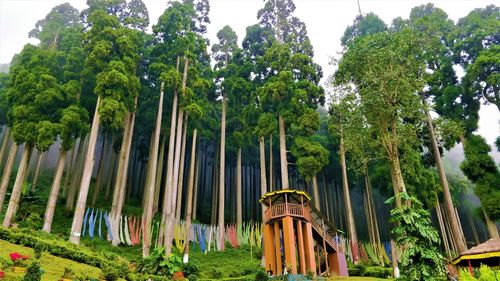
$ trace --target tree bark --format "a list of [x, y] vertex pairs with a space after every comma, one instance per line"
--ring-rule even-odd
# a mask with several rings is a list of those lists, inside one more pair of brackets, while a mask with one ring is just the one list
[[315, 174], [312, 180], [313, 182], [314, 201], [314, 204], [316, 209], [321, 210], [320, 203], [319, 189], [317, 181], [317, 177]]
[[[344, 198], [347, 221], [347, 225], [350, 238], [353, 244], [357, 243], [357, 235], [352, 210], [349, 187], [348, 186], [347, 169], [346, 165], [345, 154], [344, 142], [342, 129], [341, 127], [340, 151], [340, 155], [342, 175], [342, 183]], [[358, 256], [353, 254], [354, 263], [358, 263]]]
[[456, 239], [455, 243], [457, 246], [459, 252], [461, 253], [467, 250], [467, 246], [464, 242], [464, 236], [463, 231], [460, 226], [458, 220], [457, 216], [455, 215], [453, 203], [451, 195], [447, 178], [445, 172], [436, 138], [431, 116], [426, 101], [422, 98], [426, 115], [426, 119], [428, 127], [432, 145], [432, 149], [436, 166], [437, 168], [440, 180], [443, 190], [444, 205], [450, 219], [450, 224], [453, 235]]
[[220, 155], [219, 188], [219, 203], [218, 222], [220, 233], [219, 241], [221, 241], [222, 249], [220, 250], [224, 251], [224, 231], [225, 199], [225, 152], [226, 118], [226, 98], [223, 94], [222, 103], [222, 107], [221, 130]]
[[199, 161], [200, 156], [201, 156], [199, 152], [197, 152], [196, 162], [195, 173], [194, 192], [193, 204], [192, 213], [192, 219], [193, 221], [196, 220], [197, 216], [197, 210], [198, 190], [199, 175], [200, 165], [200, 159]]
[[440, 228], [441, 233], [444, 247], [445, 248], [445, 252], [450, 260], [451, 258], [451, 252], [449, 246], [448, 237], [446, 232], [440, 207], [439, 206], [439, 201], [437, 201], [436, 204], [436, 208], [435, 208], [439, 226]]
[[499, 234], [498, 229], [494, 221], [491, 220], [489, 216], [483, 208], [483, 212], [485, 217], [486, 224], [488, 229], [488, 231], [490, 238], [499, 239]]
[[[196, 146], [197, 130], [194, 128], [193, 135], [190, 165], [188, 185], [186, 213], [186, 229], [190, 230], [192, 212], [191, 212], [193, 204], [193, 197], [195, 166]], [[189, 240], [185, 242], [184, 257], [182, 262], [187, 263], [189, 260], [189, 247], [190, 245]], [[188, 235], [187, 234], [185, 239], [189, 239]]]
[[101, 152], [99, 164], [97, 177], [96, 182], [94, 189], [92, 201], [91, 206], [95, 206], [96, 201], [101, 188], [102, 179], [103, 175], [104, 163], [106, 160], [107, 154], [106, 145], [106, 135], [107, 134], [103, 133], [103, 138], [101, 146]]
[[[265, 150], [265, 144], [264, 137], [259, 137], [260, 163], [261, 191], [261, 196], [263, 196], [267, 191], [266, 167]], [[264, 216], [265, 208], [263, 204], [261, 204], [262, 212], [262, 221], [264, 221]]]
[[5, 167], [3, 171], [1, 183], [0, 181], [0, 214], [3, 207], [3, 205], [7, 191], [10, 179], [14, 164], [18, 149], [18, 145], [14, 142], [13, 142], [11, 147], [9, 153]]
[[270, 134], [269, 139], [269, 191], [273, 191], [273, 152], [272, 150], [273, 136], [274, 135]]
[[26, 144], [23, 152], [21, 160], [16, 177], [9, 202], [8, 208], [5, 215], [2, 226], [6, 228], [10, 227], [12, 221], [18, 209], [22, 191], [22, 186], [26, 177], [27, 171], [29, 164], [30, 157], [32, 149], [31, 145]]
[[242, 223], [242, 173], [241, 169], [242, 169], [241, 147], [238, 147], [237, 157], [237, 161], [236, 182], [236, 196], [237, 198], [236, 202], [237, 206], [236, 207], [237, 211], [236, 220], [237, 225], [241, 225]]
[[179, 222], [181, 217], [181, 209], [182, 203], [183, 189], [184, 175], [185, 153], [186, 147], [187, 127], [188, 115], [186, 112], [184, 123], [182, 136], [181, 155], [180, 164], [179, 175], [177, 193], [176, 211], [175, 214], [176, 218], [176, 222]]
[[81, 181], [80, 188], [71, 229], [69, 241], [75, 244], [79, 244], [80, 240], [81, 232], [85, 210], [88, 192], [92, 174], [92, 170], [94, 165], [94, 155], [99, 127], [100, 118], [98, 108], [99, 110], [100, 101], [101, 97], [99, 95], [97, 101], [89, 139], [89, 143], [86, 155], [85, 156], [85, 162]]
[[3, 165], [3, 161], [6, 153], [5, 154], [8, 145], [10, 142], [10, 131], [9, 127], [5, 127], [5, 131], [3, 137], [3, 141], [0, 150], [0, 167], [4, 166]]
[[41, 167], [42, 162], [45, 157], [45, 152], [40, 152], [37, 162], [36, 166], [35, 171], [34, 177], [31, 185], [30, 190], [35, 190], [36, 186], [37, 183], [39, 178]]
[[281, 189], [289, 189], [288, 165], [287, 158], [286, 138], [285, 127], [285, 123], [283, 118], [280, 114], [279, 117], [279, 133], [280, 155], [280, 159], [281, 173], [282, 185]]
[[163, 167], [165, 150], [166, 142], [166, 130], [163, 135], [161, 145], [160, 143], [160, 148], [157, 171], [156, 173], [156, 177], [155, 184], [156, 182], [155, 190], [155, 194], [153, 208], [153, 214], [157, 213], [159, 210], [159, 199], [160, 195], [162, 178], [163, 172]]
[[90, 135], [86, 135], [84, 142], [80, 144], [80, 146], [77, 157], [77, 165], [74, 173], [73, 178], [68, 191], [66, 201], [66, 205], [65, 207], [67, 211], [72, 211], [74, 207], [74, 200], [83, 172], [83, 167], [85, 163], [85, 156], [88, 149], [89, 139]]
[[59, 157], [56, 168], [55, 175], [52, 186], [46, 209], [42, 231], [49, 233], [51, 232], [51, 227], [59, 193], [61, 182], [62, 177], [67, 155], [67, 150], [66, 152], [61, 145], [61, 149]]
[[161, 121], [163, 104], [164, 88], [164, 83], [162, 82], [161, 86], [157, 116], [156, 120], [156, 124], [153, 137], [154, 137], [151, 148], [150, 153], [148, 173], [146, 182], [147, 194], [146, 206], [144, 209], [143, 214], [145, 229], [143, 239], [143, 257], [147, 257], [149, 255], [150, 239], [149, 241], [150, 233], [148, 232], [151, 228], [153, 212], [154, 197], [155, 193], [154, 189], [156, 185], [156, 175], [158, 156], [159, 145], [161, 126]]

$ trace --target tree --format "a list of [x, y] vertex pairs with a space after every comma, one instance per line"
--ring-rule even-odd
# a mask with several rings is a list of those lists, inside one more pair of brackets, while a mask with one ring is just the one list
[[342, 37], [341, 38], [341, 43], [344, 47], [348, 45], [356, 38], [368, 35], [371, 35], [388, 30], [385, 24], [376, 14], [372, 13], [368, 13], [367, 15], [357, 15], [352, 25], [346, 28]]
[[[226, 126], [226, 109], [227, 105], [226, 90], [223, 85], [221, 85], [219, 89], [221, 94], [222, 100], [221, 134], [220, 149], [220, 162], [219, 199], [218, 224], [220, 231], [220, 235], [219, 239], [221, 240], [222, 250], [224, 250], [224, 243], [225, 239], [222, 229], [224, 229], [225, 201], [225, 170]], [[227, 67], [232, 55], [237, 49], [237, 37], [235, 32], [228, 26], [224, 26], [217, 34], [219, 41], [219, 43], [212, 46], [213, 55], [216, 62], [216, 70], [219, 70], [219, 83], [223, 84], [224, 76], [224, 71]]]
[[[359, 95], [362, 111], [369, 125], [377, 131], [377, 141], [382, 148], [390, 163], [392, 181], [395, 195], [406, 191], [399, 156], [399, 146], [406, 141], [410, 141], [415, 138], [415, 125], [409, 122], [403, 124], [402, 119], [409, 120], [418, 116], [421, 103], [414, 93], [423, 87], [423, 63], [416, 58], [419, 46], [414, 44], [416, 39], [410, 30], [391, 33], [380, 33], [355, 39], [353, 43], [349, 45], [339, 64], [339, 68], [335, 75], [335, 84], [339, 85], [353, 83]], [[401, 203], [396, 196], [398, 207]]]
[[483, 138], [477, 135], [470, 135], [465, 144], [464, 150], [466, 158], [460, 167], [469, 180], [475, 184], [474, 191], [475, 193], [480, 199], [488, 229], [491, 238], [499, 238], [497, 227], [494, 222], [500, 218], [500, 209], [498, 205], [500, 198], [500, 191], [497, 186], [500, 186], [500, 173], [495, 163], [488, 153], [492, 150]]
[[[106, 127], [118, 129], [122, 127], [129, 108], [133, 107], [133, 101], [138, 94], [140, 85], [138, 79], [135, 75], [137, 66], [138, 56], [136, 52], [137, 47], [134, 43], [133, 37], [134, 33], [121, 26], [116, 17], [107, 14], [100, 9], [90, 14], [88, 19], [92, 24], [91, 29], [85, 34], [86, 46], [88, 53], [84, 70], [85, 78], [90, 80], [87, 86], [92, 85], [91, 90], [98, 96], [90, 134], [89, 141], [77, 203], [75, 210], [70, 237], [71, 242], [78, 244], [80, 240], [80, 235], [94, 160], [93, 160], [99, 127], [101, 123]], [[91, 73], [96, 74], [94, 79]]]

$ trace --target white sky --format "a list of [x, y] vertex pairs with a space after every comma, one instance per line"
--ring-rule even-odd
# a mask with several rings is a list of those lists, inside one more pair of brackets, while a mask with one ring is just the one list
[[[333, 73], [333, 67], [328, 64], [331, 56], [336, 56], [341, 49], [340, 44], [340, 39], [346, 27], [351, 24], [358, 11], [357, 0], [295, 0], [296, 8], [295, 15], [305, 22], [315, 53], [315, 61], [322, 65], [325, 77]], [[37, 43], [28, 38], [28, 33], [34, 26], [37, 20], [44, 18], [53, 7], [64, 2], [68, 2], [80, 11], [86, 7], [86, 0], [0, 0], [0, 63], [8, 63], [14, 54], [19, 52], [27, 42]], [[483, 8], [490, 4], [498, 4], [498, 1], [488, 0], [436, 0], [432, 1], [388, 0], [360, 0], [361, 9], [363, 13], [374, 12], [387, 23], [391, 22], [393, 18], [400, 16], [408, 19], [411, 8], [425, 3], [432, 2], [447, 13], [452, 20], [456, 21], [460, 18], [466, 16], [473, 8]], [[257, 12], [263, 5], [263, 0], [210, 0], [211, 9], [210, 14], [211, 23], [208, 28], [208, 37], [212, 43], [216, 42], [216, 32], [226, 25], [230, 25], [237, 33], [240, 41], [244, 38], [246, 27], [257, 22]], [[483, 106], [480, 113], [481, 117], [479, 133], [485, 137], [489, 143], [493, 143], [495, 138], [500, 134], [499, 129], [500, 112], [493, 106]], [[164, 0], [143, 0], [148, 8], [151, 24], [155, 24], [157, 20], [166, 8], [168, 1]]]

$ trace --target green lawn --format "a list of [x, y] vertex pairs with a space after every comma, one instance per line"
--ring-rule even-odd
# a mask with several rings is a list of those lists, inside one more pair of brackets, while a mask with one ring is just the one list
[[[41, 260], [41, 267], [45, 272], [42, 277], [42, 281], [53, 281], [61, 279], [65, 267], [71, 268], [78, 275], [88, 276], [94, 278], [98, 278], [101, 272], [99, 268], [94, 267], [69, 260], [51, 255], [47, 253], [43, 253]], [[11, 252], [17, 252], [33, 257], [34, 253], [32, 249], [27, 247], [16, 245], [0, 239], [0, 257], [8, 259]], [[22, 279], [23, 274], [11, 272], [8, 269], [4, 280], [14, 281]]]

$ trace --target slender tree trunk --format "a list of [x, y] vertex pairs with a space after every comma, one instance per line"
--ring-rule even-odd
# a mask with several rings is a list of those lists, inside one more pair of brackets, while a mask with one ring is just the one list
[[65, 196], [66, 197], [69, 184], [70, 184], [70, 180], [74, 171], [74, 162], [76, 162], [75, 156], [76, 156], [78, 149], [77, 147], [80, 147], [80, 143], [81, 139], [78, 139], [74, 146], [71, 149], [70, 158], [69, 156], [69, 161], [66, 161], [67, 165], [63, 187], [63, 196]]
[[424, 98], [422, 98], [426, 115], [426, 119], [428, 127], [432, 145], [432, 149], [434, 157], [440, 180], [443, 190], [443, 194], [445, 209], [448, 214], [450, 221], [451, 230], [456, 238], [455, 245], [456, 243], [459, 253], [463, 252], [467, 250], [467, 246], [464, 242], [464, 237], [463, 232], [459, 224], [457, 216], [455, 215], [453, 203], [451, 195], [447, 178], [445, 172], [438, 146], [434, 130], [432, 119], [428, 109], [428, 106]]
[[192, 219], [193, 221], [196, 220], [197, 216], [197, 209], [198, 191], [199, 191], [198, 186], [199, 179], [200, 161], [199, 159], [201, 155], [198, 151], [196, 159], [195, 175], [194, 190], [193, 206], [192, 211]]
[[162, 141], [160, 145], [160, 150], [158, 162], [158, 166], [156, 174], [156, 178], [155, 183], [156, 183], [155, 190], [155, 195], [153, 207], [153, 214], [157, 213], [159, 210], [159, 200], [161, 189], [161, 185], [163, 172], [163, 168], [165, 149], [167, 136], [166, 135], [166, 130], [164, 134], [163, 133]]
[[94, 156], [97, 138], [99, 127], [100, 118], [98, 109], [99, 109], [101, 96], [98, 96], [96, 107], [92, 124], [87, 152], [85, 157], [85, 161], [81, 183], [73, 220], [70, 235], [69, 241], [75, 244], [79, 244], [80, 240], [81, 232], [85, 210], [88, 192], [92, 174], [92, 170], [94, 165]]
[[3, 137], [3, 141], [0, 150], [0, 167], [4, 166], [3, 165], [4, 155], [5, 157], [7, 147], [10, 142], [10, 129], [7, 127], [5, 127], [5, 131]]
[[[264, 137], [259, 137], [260, 163], [261, 191], [261, 196], [263, 196], [267, 191], [266, 167], [265, 150], [265, 144]], [[265, 208], [263, 204], [261, 204], [262, 210], [262, 221], [264, 221], [264, 214]]]
[[282, 185], [281, 189], [289, 189], [288, 165], [287, 158], [286, 138], [285, 127], [285, 123], [283, 118], [280, 114], [279, 117], [279, 134], [280, 154], [281, 176], [282, 181]]
[[37, 183], [39, 178], [41, 167], [41, 165], [46, 154], [44, 153], [46, 152], [40, 152], [36, 166], [35, 171], [35, 172], [32, 184], [30, 189], [33, 190], [35, 190], [36, 186]]
[[144, 208], [143, 219], [144, 217], [146, 231], [144, 231], [145, 234], [143, 240], [143, 257], [147, 257], [149, 254], [150, 241], [149, 238], [153, 214], [153, 210], [154, 198], [155, 193], [154, 189], [156, 185], [156, 175], [158, 156], [159, 145], [161, 126], [161, 121], [163, 104], [164, 88], [164, 83], [162, 82], [161, 86], [159, 102], [155, 128], [154, 133], [154, 140], [151, 147], [150, 153], [148, 173], [146, 183], [147, 193], [148, 197], [146, 201], [146, 208]]
[[483, 212], [488, 230], [490, 238], [498, 239], [500, 238], [499, 235], [498, 229], [494, 221], [491, 220], [489, 216], [483, 208]]
[[12, 220], [16, 213], [19, 206], [19, 202], [21, 197], [22, 187], [26, 176], [32, 149], [31, 145], [26, 144], [24, 149], [18, 171], [9, 202], [8, 208], [5, 215], [2, 226], [6, 228], [10, 227]]
[[[177, 137], [171, 140], [172, 150], [172, 154], [169, 147], [169, 160], [168, 164], [171, 170], [169, 175], [167, 172], [167, 187], [166, 193], [168, 197], [166, 201], [168, 201], [164, 207], [166, 227], [164, 239], [164, 243], [167, 256], [171, 253], [173, 234], [173, 227], [176, 198], [176, 192], [178, 176], [180, 151], [179, 152], [180, 139], [182, 131], [183, 110], [179, 108], [177, 123], [175, 126], [175, 117], [174, 113], [177, 109], [177, 97], [174, 93], [175, 104], [174, 109], [172, 112], [172, 119], [174, 124], [171, 128], [171, 137]], [[188, 68], [189, 66], [189, 59], [184, 55], [184, 64], [182, 85], [181, 92], [184, 96], [186, 89]], [[175, 159], [170, 160], [170, 157], [174, 157], [173, 151], [174, 147], [174, 140], [176, 141], [175, 146]], [[179, 56], [177, 59], [177, 70], [179, 65]]]
[[[351, 241], [353, 244], [357, 244], [357, 236], [354, 219], [353, 215], [349, 189], [348, 185], [347, 170], [345, 156], [344, 140], [343, 137], [342, 127], [341, 126], [340, 152], [342, 176], [342, 184], [343, 190], [347, 221], [348, 230]], [[353, 254], [354, 263], [358, 263], [358, 256]]]
[[18, 145], [14, 142], [13, 142], [11, 147], [9, 153], [5, 167], [3, 171], [2, 178], [0, 184], [0, 214], [2, 210], [3, 209], [3, 205], [7, 191], [10, 179], [14, 164], [18, 149]]
[[104, 162], [106, 161], [107, 153], [105, 143], [106, 145], [106, 135], [107, 134], [103, 133], [103, 138], [101, 146], [101, 152], [99, 164], [97, 177], [96, 182], [94, 189], [93, 195], [92, 202], [91, 206], [95, 206], [96, 201], [100, 191], [102, 181], [104, 166]]
[[182, 203], [183, 189], [184, 175], [185, 153], [186, 147], [187, 127], [188, 115], [186, 112], [182, 137], [181, 155], [180, 164], [179, 176], [177, 193], [176, 214], [175, 212], [176, 218], [176, 222], [179, 222], [181, 217], [181, 209]]
[[[192, 211], [191, 213], [193, 202], [194, 176], [195, 172], [195, 164], [196, 148], [196, 144], [197, 130], [194, 128], [193, 135], [190, 165], [188, 184], [187, 200], [187, 204], [186, 209], [187, 210], [186, 217], [186, 229], [190, 230]], [[188, 238], [189, 240], [189, 235], [185, 235], [187, 240], [185, 243], [184, 255], [183, 262], [186, 263], [189, 261], [189, 248], [190, 244]]]
[[66, 203], [66, 210], [69, 211], [73, 210], [74, 206], [74, 201], [76, 193], [81, 182], [81, 178], [83, 173], [83, 169], [85, 162], [85, 156], [88, 149], [89, 139], [90, 135], [86, 135], [83, 145], [81, 142], [78, 153], [77, 160], [77, 166], [73, 176], [72, 182], [70, 186], [67, 194]]
[[473, 234], [475, 243], [477, 246], [480, 242], [477, 231], [475, 224], [472, 218], [472, 217], [469, 212], [466, 212], [469, 224], [470, 224]]
[[60, 188], [61, 184], [61, 181], [66, 160], [67, 152], [61, 145], [61, 149], [59, 157], [56, 168], [55, 175], [52, 186], [46, 209], [42, 231], [49, 233], [51, 232], [51, 227], [56, 206]]
[[321, 210], [320, 203], [319, 189], [317, 181], [317, 177], [315, 174], [312, 180], [313, 182], [314, 201], [314, 204], [316, 209]]
[[241, 169], [242, 169], [241, 147], [238, 147], [237, 157], [237, 161], [236, 182], [236, 202], [237, 206], [236, 207], [237, 211], [236, 220], [237, 225], [241, 225], [242, 223], [242, 173]]
[[108, 201], [111, 193], [111, 187], [113, 184], [113, 180], [116, 176], [117, 154], [115, 151], [113, 146], [114, 142], [115, 134], [113, 134], [112, 141], [110, 147], [110, 164], [108, 168], [108, 176], [106, 180], [105, 187], [106, 185], [105, 196], [105, 201]]
[[270, 134], [269, 139], [269, 191], [273, 191], [274, 187], [273, 186], [273, 149], [272, 151], [273, 136], [274, 135]]
[[391, 170], [391, 177], [396, 198], [396, 204], [398, 207], [401, 206], [401, 200], [398, 195], [402, 192], [406, 192], [406, 189], [400, 165], [399, 157], [398, 152], [397, 145], [393, 144], [391, 144], [392, 149], [392, 153], [389, 154], [389, 158]]
[[443, 244], [445, 249], [445, 253], [446, 253], [449, 259], [451, 259], [451, 251], [450, 251], [448, 239], [444, 224], [443, 219], [439, 205], [439, 201], [437, 201], [436, 204], [436, 208], [435, 208], [438, 221], [438, 222], [442, 236]]
[[[135, 124], [135, 109], [129, 113], [129, 118], [128, 123], [129, 129], [126, 138], [124, 139], [125, 145], [125, 153], [123, 163], [123, 169], [122, 178], [120, 179], [120, 183], [118, 196], [118, 200], [116, 210], [116, 214], [118, 217], [121, 216], [122, 210], [124, 204], [125, 198], [126, 183], [127, 183], [130, 158], [131, 150], [133, 135]], [[134, 109], [137, 107], [138, 97], [136, 97], [134, 101]], [[118, 179], [115, 180], [118, 182]], [[157, 156], [157, 154], [154, 155]]]
[[219, 192], [219, 205], [218, 222], [220, 233], [219, 241], [221, 241], [222, 249], [220, 250], [224, 251], [224, 233], [223, 228], [224, 230], [225, 200], [225, 148], [226, 126], [226, 104], [227, 104], [225, 95], [223, 95], [222, 102], [222, 109], [221, 132], [220, 157], [220, 167]]

